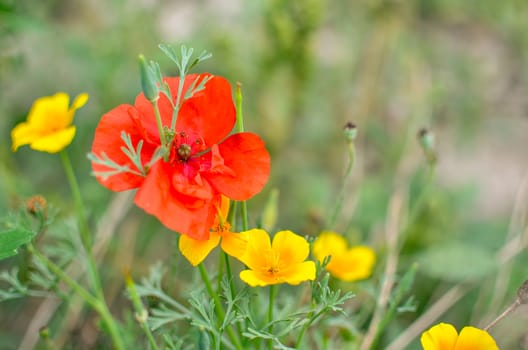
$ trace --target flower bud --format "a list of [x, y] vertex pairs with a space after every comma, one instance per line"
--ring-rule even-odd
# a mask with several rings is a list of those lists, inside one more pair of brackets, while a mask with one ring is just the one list
[[346, 141], [350, 143], [354, 141], [357, 136], [357, 129], [356, 125], [350, 122], [347, 122], [343, 129], [343, 133]]
[[47, 209], [47, 203], [45, 198], [39, 195], [35, 195], [30, 198], [26, 201], [26, 210], [32, 215], [37, 216], [39, 213], [44, 215], [45, 216]]
[[434, 134], [427, 129], [426, 128], [422, 128], [418, 133], [418, 139], [421, 145], [426, 152], [432, 152], [434, 149]]
[[528, 302], [528, 280], [526, 280], [519, 288], [517, 292], [517, 299], [520, 304], [527, 304]]
[[151, 102], [155, 102], [158, 98], [159, 90], [156, 81], [155, 77], [152, 71], [149, 67], [143, 55], [139, 55], [140, 66], [141, 86], [144, 94], [147, 99]]

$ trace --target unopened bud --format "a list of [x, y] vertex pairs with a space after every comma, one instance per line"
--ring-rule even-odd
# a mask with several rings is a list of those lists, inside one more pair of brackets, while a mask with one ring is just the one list
[[147, 99], [151, 102], [155, 102], [158, 98], [159, 89], [156, 83], [156, 80], [152, 71], [149, 67], [143, 55], [139, 55], [140, 67], [141, 86], [144, 94]]
[[528, 280], [526, 280], [519, 288], [517, 292], [517, 299], [520, 304], [527, 304], [528, 302]]
[[43, 339], [48, 339], [49, 337], [49, 328], [46, 326], [44, 326], [39, 329], [39, 336]]
[[357, 129], [356, 125], [350, 122], [347, 122], [343, 129], [343, 134], [347, 142], [352, 142], [356, 139], [357, 135]]
[[45, 216], [47, 209], [47, 204], [46, 200], [43, 196], [37, 195], [30, 197], [26, 202], [26, 210], [32, 215], [37, 216], [39, 213]]
[[426, 128], [422, 128], [418, 133], [418, 139], [421, 145], [426, 152], [432, 152], [434, 149], [434, 134], [427, 129]]

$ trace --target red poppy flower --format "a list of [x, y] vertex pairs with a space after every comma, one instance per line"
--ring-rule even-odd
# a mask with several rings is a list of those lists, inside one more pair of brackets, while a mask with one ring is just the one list
[[[136, 205], [155, 216], [167, 227], [195, 239], [205, 240], [209, 238], [209, 229], [212, 225], [220, 203], [222, 194], [234, 200], [246, 200], [261, 191], [269, 176], [270, 158], [259, 135], [247, 132], [230, 134], [236, 122], [236, 114], [228, 81], [223, 78], [214, 76], [207, 81], [204, 89], [195, 93], [183, 102], [178, 114], [175, 130], [168, 133], [171, 139], [167, 156], [153, 161], [156, 150], [162, 147], [153, 107], [142, 93], [136, 97], [135, 105], [120, 105], [103, 116], [96, 130], [92, 151], [96, 157], [107, 158], [127, 171], [113, 172], [114, 168], [92, 161], [92, 166], [99, 182], [110, 190], [119, 191], [138, 188], [135, 198]], [[127, 147], [121, 136], [123, 132], [129, 135], [134, 148], [143, 139], [143, 144], [140, 151], [142, 170], [122, 151]], [[172, 106], [166, 95], [160, 93], [158, 103], [163, 127], [170, 128], [173, 111]], [[209, 75], [188, 75], [184, 83], [182, 97], [195, 80], [199, 82]], [[165, 78], [175, 103], [180, 78]], [[101, 176], [105, 171], [107, 176]]]

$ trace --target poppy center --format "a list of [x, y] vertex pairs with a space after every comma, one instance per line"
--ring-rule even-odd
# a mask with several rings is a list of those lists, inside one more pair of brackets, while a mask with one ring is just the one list
[[190, 145], [184, 143], [180, 145], [177, 150], [178, 156], [180, 160], [185, 161], [190, 157], [191, 153], [192, 150]]

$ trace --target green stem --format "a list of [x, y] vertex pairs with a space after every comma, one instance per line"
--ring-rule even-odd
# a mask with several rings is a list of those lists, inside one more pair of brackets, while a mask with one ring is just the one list
[[242, 225], [242, 231], [246, 231], [249, 229], [248, 218], [248, 213], [246, 200], [239, 203], [241, 203], [241, 207]]
[[236, 298], [235, 297], [235, 292], [234, 281], [231, 268], [228, 254], [222, 251], [222, 254], [224, 258], [226, 270], [226, 274], [230, 284], [231, 294], [232, 299]]
[[222, 277], [224, 273], [224, 264], [225, 266], [224, 260], [224, 256], [222, 255], [226, 254], [222, 251], [222, 252], [223, 253], [219, 254], [218, 267], [218, 275], [217, 284], [216, 291], [217, 289], [217, 294], [220, 294], [222, 291]]
[[122, 339], [115, 322], [108, 310], [105, 303], [95, 297], [69, 276], [58, 266], [46, 257], [41, 254], [35, 249], [31, 243], [28, 246], [28, 251], [43, 263], [53, 273], [77, 294], [98, 313], [108, 330], [116, 350], [124, 350], [125, 346]]
[[[198, 265], [199, 269], [200, 275], [202, 279], [211, 298], [213, 298], [215, 305], [215, 309], [220, 321], [222, 325], [225, 319], [225, 312], [222, 305], [221, 301], [217, 293], [214, 292], [212, 285], [210, 281], [206, 270], [202, 262]], [[237, 336], [233, 331], [231, 327], [225, 327], [229, 337], [233, 343], [236, 349], [241, 350], [243, 349]]]
[[[278, 288], [274, 285], [270, 285], [269, 292], [269, 296], [268, 315], [267, 315], [269, 326], [269, 333], [273, 335], [273, 320], [274, 300], [276, 295], [277, 289]], [[273, 350], [273, 339], [269, 339], [269, 350]]]
[[163, 126], [158, 104], [157, 100], [152, 102], [153, 109], [154, 109], [157, 126], [160, 137], [160, 141], [163, 148], [166, 149], [167, 145], [167, 142], [165, 133], [163, 129]]
[[306, 331], [317, 318], [321, 316], [325, 311], [326, 313], [326, 309], [322, 309], [314, 316], [312, 310], [308, 315], [309, 321], [304, 324], [297, 338], [295, 347], [296, 349], [300, 349], [301, 343], [303, 338]]
[[333, 229], [336, 223], [338, 215], [340, 214], [345, 197], [346, 190], [346, 186], [351, 175], [354, 164], [355, 158], [355, 148], [353, 142], [348, 142], [348, 159], [349, 157], [348, 165], [344, 177], [342, 186], [333, 212], [327, 225], [328, 229]]
[[83, 202], [79, 186], [75, 176], [72, 164], [65, 150], [60, 152], [60, 154], [64, 169], [71, 189], [76, 211], [79, 228], [81, 239], [87, 258], [87, 268], [89, 277], [93, 288], [97, 296], [100, 300], [104, 301], [104, 296], [95, 260], [92, 253], [91, 246], [91, 236], [85, 215]]
[[148, 317], [148, 313], [140, 299], [139, 295], [137, 293], [134, 282], [131, 276], [127, 274], [126, 279], [126, 286], [131, 298], [134, 307], [136, 312], [136, 318], [148, 339], [151, 349], [155, 350], [159, 349], [147, 322]]
[[[106, 303], [95, 259], [92, 252], [91, 237], [87, 220], [84, 211], [84, 207], [80, 190], [77, 180], [75, 176], [72, 164], [65, 150], [60, 152], [60, 154], [63, 166], [71, 189], [77, 216], [81, 241], [86, 254], [87, 268], [88, 275], [97, 300], [97, 305], [91, 305], [96, 309], [106, 325], [114, 343], [115, 349], [124, 349], [124, 344], [119, 332], [116, 324], [110, 312]], [[63, 271], [58, 268], [56, 273]], [[68, 276], [62, 273], [63, 276], [69, 278]]]
[[[236, 124], [238, 133], [244, 132], [243, 111], [242, 107], [242, 103], [243, 99], [241, 91], [241, 83], [237, 83], [236, 90], [235, 98], [236, 108]], [[248, 230], [249, 225], [248, 224], [248, 220], [247, 205], [246, 201], [242, 201], [241, 204], [242, 226], [242, 230], [244, 231]]]
[[236, 105], [236, 121], [237, 131], [240, 132], [244, 132], [243, 113], [242, 107], [242, 103], [243, 99], [241, 91], [241, 83], [237, 82], [236, 87], [235, 101]]
[[177, 119], [181, 105], [181, 97], [183, 92], [183, 88], [185, 81], [186, 70], [184, 66], [181, 72], [180, 70], [180, 73], [178, 89], [178, 90], [175, 104], [173, 108], [173, 113], [171, 123], [171, 130], [175, 130]]

